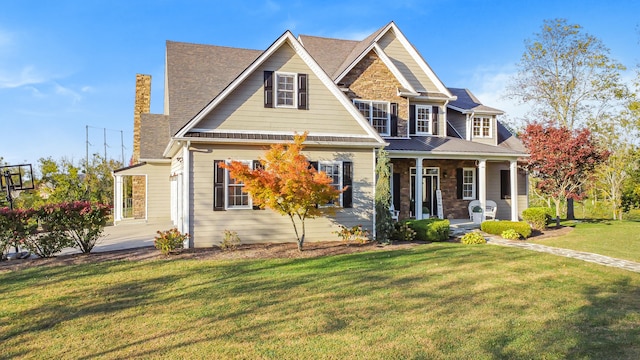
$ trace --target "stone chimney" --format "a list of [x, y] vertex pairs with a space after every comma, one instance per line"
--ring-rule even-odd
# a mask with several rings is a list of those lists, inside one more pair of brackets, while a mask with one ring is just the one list
[[132, 160], [132, 164], [136, 164], [139, 163], [140, 155], [140, 138], [141, 114], [148, 113], [150, 112], [151, 84], [151, 75], [136, 74], [135, 96], [134, 109], [133, 145]]

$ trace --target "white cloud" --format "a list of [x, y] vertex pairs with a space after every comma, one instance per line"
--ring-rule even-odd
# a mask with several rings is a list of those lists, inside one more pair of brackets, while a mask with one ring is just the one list
[[70, 98], [73, 104], [75, 104], [81, 101], [82, 100], [82, 96], [77, 92], [67, 87], [61, 86], [60, 84], [56, 83], [54, 85], [54, 91], [55, 93], [64, 97]]
[[355, 29], [343, 30], [333, 33], [328, 36], [329, 37], [348, 40], [355, 40], [360, 41], [364, 39], [373, 33], [378, 28], [372, 28], [368, 29]]
[[43, 83], [50, 80], [48, 77], [40, 73], [34, 66], [30, 65], [23, 66], [20, 70], [15, 71], [11, 71], [12, 66], [2, 66], [3, 69], [0, 69], [0, 88], [18, 88], [23, 86]]

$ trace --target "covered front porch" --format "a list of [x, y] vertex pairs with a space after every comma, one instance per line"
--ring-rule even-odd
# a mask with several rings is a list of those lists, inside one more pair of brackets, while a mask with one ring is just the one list
[[[391, 178], [392, 200], [395, 209], [400, 211], [399, 219], [433, 217], [464, 220], [470, 219], [469, 204], [475, 200], [479, 201], [482, 209], [486, 209], [488, 201], [493, 201], [497, 206], [495, 218], [518, 221], [521, 213], [527, 206], [527, 195], [526, 172], [518, 170], [517, 158], [493, 158], [466, 156], [437, 157], [429, 154], [411, 156], [390, 152], [392, 180]], [[487, 214], [483, 211], [483, 221]]]

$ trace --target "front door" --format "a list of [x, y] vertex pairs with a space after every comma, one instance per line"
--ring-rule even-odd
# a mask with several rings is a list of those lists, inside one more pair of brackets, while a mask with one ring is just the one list
[[422, 188], [422, 197], [421, 201], [415, 202], [415, 188], [416, 180], [415, 182], [416, 168], [410, 168], [411, 178], [410, 182], [411, 192], [411, 205], [412, 211], [411, 215], [414, 216], [417, 212], [417, 206], [421, 206], [423, 215], [428, 214], [432, 216], [437, 214], [437, 205], [436, 190], [438, 190], [440, 186], [439, 179], [439, 167], [424, 167], [423, 171], [421, 184]]

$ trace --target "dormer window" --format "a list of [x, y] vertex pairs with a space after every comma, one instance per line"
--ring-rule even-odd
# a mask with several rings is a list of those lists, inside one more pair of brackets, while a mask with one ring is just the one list
[[492, 125], [491, 127], [492, 122], [490, 117], [473, 117], [473, 137], [480, 138], [492, 138]]
[[420, 105], [416, 105], [416, 112], [415, 116], [416, 126], [416, 134], [421, 135], [432, 135], [432, 119], [431, 106]]
[[390, 136], [391, 121], [389, 108], [391, 103], [387, 102], [362, 100], [354, 100], [354, 104], [361, 113], [369, 122], [374, 129], [377, 130], [380, 135], [386, 136]]

